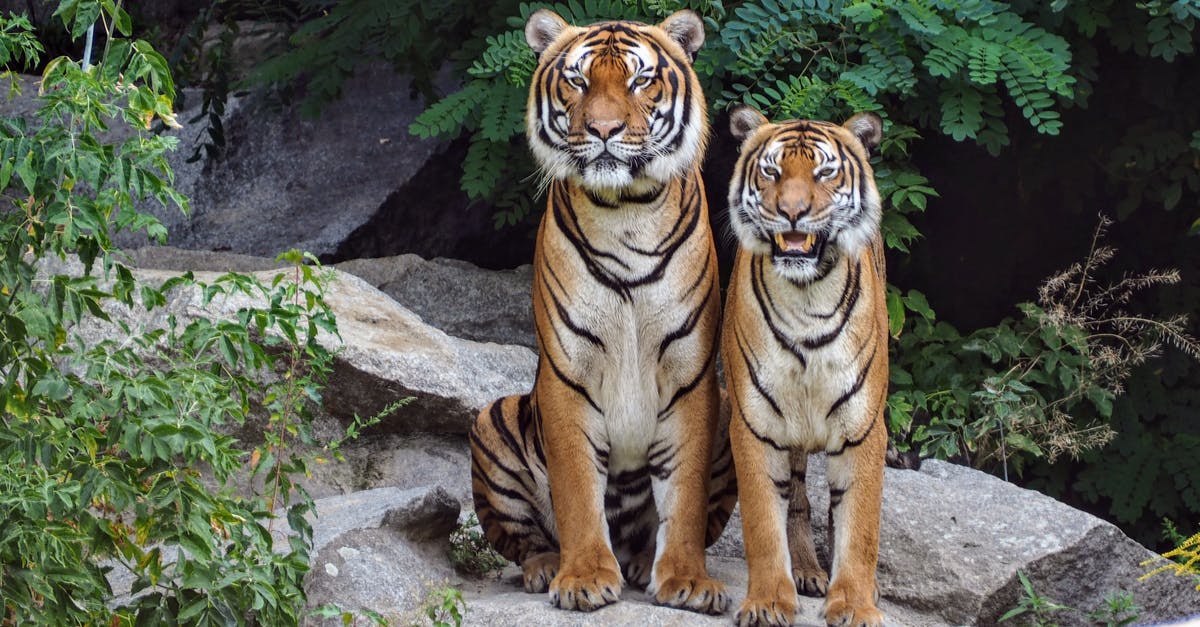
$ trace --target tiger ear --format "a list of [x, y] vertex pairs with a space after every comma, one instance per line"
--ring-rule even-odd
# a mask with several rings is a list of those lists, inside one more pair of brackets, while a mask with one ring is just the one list
[[735, 108], [730, 112], [730, 130], [735, 139], [739, 141], [745, 141], [758, 128], [764, 124], [768, 123], [767, 118], [753, 107], [743, 105]]
[[873, 153], [879, 145], [882, 138], [882, 120], [880, 116], [872, 112], [856, 113], [842, 125], [856, 136], [869, 153]]
[[691, 59], [695, 60], [695, 54], [703, 45], [705, 38], [703, 21], [697, 14], [690, 10], [679, 10], [668, 17], [658, 26], [667, 33], [669, 37], [681, 46]]
[[525, 35], [527, 43], [539, 57], [543, 51], [548, 48], [569, 25], [556, 13], [548, 9], [540, 9], [530, 16], [525, 28]]

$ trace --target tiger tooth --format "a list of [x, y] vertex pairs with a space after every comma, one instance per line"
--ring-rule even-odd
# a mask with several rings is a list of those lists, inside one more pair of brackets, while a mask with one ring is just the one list
[[808, 233], [804, 243], [803, 248], [806, 252], [811, 250], [815, 244], [816, 239], [816, 235], [812, 233]]
[[787, 250], [787, 246], [784, 235], [783, 233], [778, 233], [774, 236], [777, 247], [781, 250]]

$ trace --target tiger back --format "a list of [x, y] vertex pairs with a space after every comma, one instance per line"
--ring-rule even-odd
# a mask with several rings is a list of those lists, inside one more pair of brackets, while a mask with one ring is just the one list
[[[842, 125], [798, 119], [774, 124], [747, 106], [730, 113], [733, 133], [742, 143], [729, 191], [729, 218], [739, 246], [729, 286], [721, 342], [732, 411], [730, 432], [736, 465], [749, 579], [747, 595], [734, 619], [738, 625], [789, 625], [794, 619], [797, 592], [826, 597], [822, 612], [828, 625], [881, 625], [882, 617], [874, 604], [886, 435], [883, 417], [888, 382], [884, 252], [879, 232], [880, 202], [868, 156], [881, 138], [881, 120], [874, 114], [858, 114]], [[826, 453], [830, 496], [831, 568], [829, 575], [818, 562], [812, 537], [805, 477], [808, 453]]]
[[548, 203], [536, 239], [532, 296], [540, 360], [532, 393], [498, 400], [480, 413], [471, 431], [473, 489], [477, 512], [487, 538], [506, 557], [521, 564], [527, 591], [548, 591], [553, 606], [587, 611], [617, 601], [624, 580], [644, 587], [657, 603], [703, 612], [722, 612], [729, 605], [724, 586], [706, 574], [703, 549], [721, 533], [736, 499], [727, 423], [719, 414], [715, 366], [720, 308], [717, 263], [699, 169], [707, 135], [705, 104], [690, 60], [703, 41], [703, 24], [695, 14], [682, 10], [655, 26], [631, 22], [605, 22], [584, 27], [571, 26], [548, 9], [530, 15], [525, 38], [539, 57], [528, 100], [527, 138], [548, 186]]

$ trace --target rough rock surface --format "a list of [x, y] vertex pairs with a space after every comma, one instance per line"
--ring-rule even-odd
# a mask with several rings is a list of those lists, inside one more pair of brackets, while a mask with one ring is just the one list
[[[363, 279], [420, 317], [426, 323], [454, 337], [476, 341], [525, 346], [536, 350], [531, 309], [530, 286], [532, 282], [532, 267], [528, 265], [509, 270], [486, 270], [464, 261], [439, 258], [426, 260], [416, 255], [408, 254], [393, 257], [357, 259], [335, 264], [334, 268]], [[270, 258], [232, 253], [190, 250], [167, 246], [147, 246], [127, 250], [127, 263], [137, 267], [180, 271], [253, 272], [280, 268], [286, 266]]]
[[[465, 432], [479, 409], [500, 396], [526, 392], [531, 387], [536, 361], [535, 353], [524, 347], [475, 342], [452, 337], [422, 322], [420, 318], [361, 279], [333, 269], [334, 277], [326, 289], [326, 298], [338, 320], [340, 339], [324, 333], [319, 340], [336, 355], [324, 398], [326, 411], [338, 418], [373, 415], [389, 403], [412, 395], [414, 401], [383, 421], [376, 432]], [[182, 288], [171, 294], [165, 307], [148, 313], [112, 306], [109, 314], [135, 328], [163, 325], [169, 313], [184, 323], [199, 316], [231, 320], [241, 307], [265, 305], [241, 295], [215, 299], [205, 306], [199, 288]], [[136, 269], [137, 280], [157, 285], [178, 273], [173, 271]], [[81, 331], [102, 337], [118, 333], [114, 326], [97, 322]], [[198, 271], [195, 278], [202, 282], [213, 282], [219, 274]], [[276, 271], [255, 272], [260, 280], [269, 284]], [[69, 272], [80, 272], [77, 263]]]
[[[408, 126], [425, 107], [422, 100], [410, 98], [409, 82], [386, 67], [366, 67], [344, 84], [344, 97], [315, 120], [303, 117], [293, 106], [281, 109], [258, 91], [229, 103], [224, 124], [228, 148], [223, 160], [207, 163], [199, 170], [185, 163], [203, 134], [196, 129], [181, 130], [182, 146], [172, 157], [172, 164], [180, 175], [176, 186], [191, 199], [192, 216], [185, 217], [172, 210], [156, 211], [167, 226], [171, 245], [200, 250], [220, 250], [270, 256], [294, 247], [320, 255], [332, 253], [345, 238], [373, 215], [390, 193], [414, 175], [439, 146], [436, 142], [418, 140], [407, 133]], [[186, 111], [179, 120], [191, 119]], [[195, 106], [199, 98], [188, 100]]]
[[[226, 251], [271, 257], [294, 247], [320, 256], [333, 254], [354, 231], [368, 222], [396, 189], [403, 187], [444, 144], [411, 136], [407, 127], [425, 107], [423, 99], [411, 97], [410, 81], [383, 65], [363, 67], [344, 84], [344, 97], [315, 120], [301, 116], [297, 106], [281, 106], [260, 90], [229, 98], [224, 119], [226, 149], [222, 159], [187, 162], [197, 148], [208, 139], [201, 122], [188, 124], [199, 112], [202, 94], [193, 90], [184, 92], [184, 106], [176, 113], [184, 128], [171, 133], [180, 139], [179, 148], [166, 157], [175, 174], [174, 187], [190, 199], [191, 215], [185, 215], [177, 208], [146, 200], [140, 208], [156, 216], [168, 228], [170, 244], [188, 249]], [[22, 95], [0, 101], [0, 115], [30, 117], [36, 109], [37, 77], [22, 76]], [[121, 246], [133, 248], [147, 244], [143, 233], [120, 233], [113, 239]], [[131, 132], [117, 123], [110, 137], [120, 140]]]
[[[1104, 596], [1121, 589], [1129, 590], [1142, 608], [1138, 624], [1182, 619], [1200, 613], [1200, 598], [1187, 581], [1163, 575], [1138, 583], [1137, 578], [1146, 570], [1138, 564], [1152, 555], [1109, 524], [1038, 494], [970, 469], [932, 460], [919, 472], [888, 469], [886, 476], [879, 572], [880, 606], [890, 626], [996, 625], [1000, 615], [1018, 603], [1017, 569], [1028, 574], [1039, 594], [1084, 611], [1053, 615], [1060, 625], [1090, 625], [1085, 614], [1099, 608]], [[708, 617], [652, 605], [640, 590], [625, 589], [621, 602], [588, 615], [550, 609], [544, 595], [530, 595], [521, 591], [519, 569], [512, 565], [492, 577], [474, 578], [447, 573], [444, 556], [425, 553], [432, 562], [408, 572], [405, 579], [389, 584], [405, 591], [442, 586], [441, 577], [465, 592], [467, 625], [728, 625], [731, 615]], [[720, 542], [709, 550], [709, 570], [728, 585], [736, 607], [745, 594], [747, 575], [742, 553], [740, 518], [735, 517]], [[828, 502], [822, 457], [816, 457], [809, 465], [810, 489], [819, 554], [827, 554], [825, 512]], [[378, 606], [355, 605], [352, 609], [370, 609], [387, 617], [411, 616], [415, 601], [407, 598]], [[802, 597], [798, 625], [819, 625], [820, 599]], [[379, 544], [374, 531], [352, 537], [351, 549]]]
[[449, 578], [454, 573], [445, 557], [450, 533], [457, 525], [459, 503], [442, 489], [425, 487], [406, 490], [382, 488], [317, 500], [314, 521], [314, 544], [310, 571], [304, 580], [310, 608], [332, 603], [348, 610], [376, 609], [397, 616], [410, 614], [421, 605], [428, 582]]
[[420, 316], [428, 323], [453, 336], [483, 342], [521, 345], [536, 350], [531, 307], [532, 266], [526, 265], [510, 270], [493, 271], [483, 269], [463, 261], [439, 258], [427, 261], [416, 255], [409, 254], [386, 258], [353, 260], [336, 264], [337, 268], [363, 278]]

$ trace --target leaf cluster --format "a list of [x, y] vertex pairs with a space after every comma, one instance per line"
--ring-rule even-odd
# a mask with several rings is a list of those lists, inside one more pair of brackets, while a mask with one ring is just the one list
[[[1006, 476], [1010, 462], [1019, 473], [1032, 461], [1044, 458], [1049, 464], [1064, 452], [1073, 458], [1110, 442], [1114, 436], [1113, 402], [1124, 390], [1133, 368], [1157, 353], [1164, 342], [1177, 346], [1183, 354], [1200, 360], [1200, 344], [1186, 333], [1186, 320], [1179, 316], [1163, 320], [1129, 312], [1127, 305], [1137, 291], [1178, 282], [1178, 273], [1151, 271], [1104, 285], [1099, 278], [1101, 268], [1112, 260], [1116, 252], [1101, 243], [1107, 221], [1101, 220], [1086, 259], [1045, 280], [1037, 302], [1018, 305], [1023, 316], [963, 335], [936, 317], [922, 294], [889, 287], [887, 301], [893, 344], [889, 422], [893, 433], [903, 442], [919, 446], [923, 455], [961, 458], [978, 466], [999, 462]], [[1144, 494], [1154, 484], [1128, 477]], [[1145, 447], [1145, 455], [1155, 456], [1154, 448]]]
[[481, 531], [477, 515], [473, 512], [450, 534], [450, 562], [460, 572], [472, 575], [481, 575], [504, 567], [509, 562], [493, 549]]
[[[295, 452], [298, 443], [313, 443], [311, 419], [331, 357], [316, 338], [336, 331], [336, 321], [322, 297], [324, 280], [298, 252], [286, 255], [294, 270], [267, 283], [232, 273], [204, 283], [188, 273], [155, 286], [141, 282], [112, 247], [114, 233], [138, 231], [159, 242], [167, 235], [161, 223], [137, 207], [149, 199], [187, 211], [187, 200], [173, 188], [166, 156], [176, 140], [147, 132], [152, 124], [174, 125], [174, 84], [165, 59], [148, 42], [127, 39], [130, 18], [112, 1], [66, 0], [57, 12], [74, 34], [95, 22], [104, 28], [104, 50], [91, 68], [65, 56], [46, 64], [35, 119], [0, 119], [0, 196], [7, 209], [0, 214], [0, 514], [0, 622], [48, 624], [298, 624], [304, 603], [302, 582], [309, 563], [311, 499], [291, 478], [307, 473], [307, 460]], [[0, 47], [9, 61], [32, 63], [38, 58], [26, 24], [16, 19], [0, 27]], [[231, 320], [178, 319], [164, 307], [182, 298], [202, 309], [224, 298], [246, 303]], [[265, 414], [265, 443], [250, 451], [230, 433], [258, 413]], [[112, 313], [123, 308], [155, 313], [147, 328], [134, 328]], [[118, 599], [108, 577], [115, 569], [133, 574], [131, 596]], [[235, 492], [235, 479], [262, 475], [269, 494]], [[271, 526], [285, 517], [292, 533], [278, 552]]]

